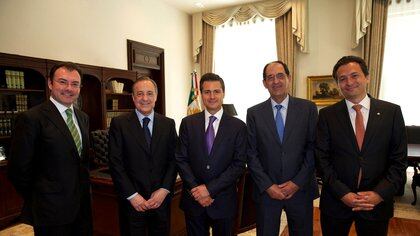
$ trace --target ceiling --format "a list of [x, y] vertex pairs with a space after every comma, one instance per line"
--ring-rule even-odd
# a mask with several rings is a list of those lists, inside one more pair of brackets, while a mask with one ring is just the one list
[[[260, 0], [161, 0], [164, 2], [176, 8], [189, 14], [191, 14], [199, 12], [204, 11], [221, 8], [238, 5], [245, 3], [256, 2]], [[196, 3], [201, 3], [204, 7], [200, 7], [196, 6]]]

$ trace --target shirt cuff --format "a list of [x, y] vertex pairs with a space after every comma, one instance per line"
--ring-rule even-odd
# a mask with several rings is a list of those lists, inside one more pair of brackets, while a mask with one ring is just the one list
[[133, 198], [137, 195], [139, 194], [137, 192], [131, 195], [132, 196], [127, 197], [127, 200], [131, 200]]
[[170, 191], [169, 190], [164, 188], [159, 188], [163, 190], [165, 190], [169, 195]]

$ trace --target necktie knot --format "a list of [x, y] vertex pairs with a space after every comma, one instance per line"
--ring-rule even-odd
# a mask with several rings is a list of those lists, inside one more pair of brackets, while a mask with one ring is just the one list
[[144, 117], [143, 120], [143, 127], [147, 127], [150, 121], [150, 118], [146, 117]]
[[69, 108], [65, 110], [65, 112], [67, 116], [67, 117], [72, 116], [73, 111], [71, 111], [73, 110]]
[[216, 117], [214, 116], [210, 116], [209, 119], [209, 125], [213, 125], [213, 124], [216, 119]]
[[283, 106], [279, 104], [277, 105], [275, 105], [275, 108], [278, 110], [276, 111], [280, 111]]
[[356, 105], [352, 105], [354, 106], [352, 107], [356, 112], [361, 110], [362, 106], [363, 105], [358, 104], [354, 104]]

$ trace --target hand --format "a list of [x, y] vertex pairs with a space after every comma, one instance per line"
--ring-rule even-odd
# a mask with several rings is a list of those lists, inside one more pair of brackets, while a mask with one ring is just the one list
[[372, 210], [374, 206], [374, 205], [367, 202], [364, 198], [364, 197], [355, 193], [350, 192], [343, 196], [341, 199], [348, 207], [352, 208], [353, 211], [357, 211], [366, 210], [364, 211]]
[[203, 184], [191, 189], [191, 194], [194, 198], [197, 202], [198, 201], [202, 198], [205, 198], [210, 196], [210, 194], [207, 189], [207, 187]]
[[168, 194], [169, 193], [168, 190], [161, 188], [155, 191], [151, 194], [151, 197], [147, 202], [150, 207], [149, 209], [154, 209], [159, 208], [162, 203]]
[[149, 206], [147, 202], [140, 194], [136, 194], [134, 197], [129, 200], [133, 208], [137, 211], [144, 212], [149, 209]]
[[371, 210], [378, 204], [383, 201], [383, 199], [380, 195], [373, 191], [367, 191], [363, 192], [358, 192], [357, 195], [361, 197], [355, 201], [356, 205], [352, 210], [355, 211], [367, 211]]
[[280, 185], [279, 186], [280, 190], [283, 194], [285, 197], [285, 199], [289, 199], [290, 198], [299, 190], [299, 186], [292, 182], [292, 181], [288, 181]]
[[273, 185], [269, 187], [266, 191], [270, 197], [274, 199], [281, 200], [285, 199], [286, 196], [282, 193], [281, 188], [277, 185], [273, 184]]
[[199, 204], [203, 207], [207, 207], [211, 205], [214, 201], [215, 200], [210, 197], [211, 196], [206, 196], [208, 197], [201, 198], [198, 200]]

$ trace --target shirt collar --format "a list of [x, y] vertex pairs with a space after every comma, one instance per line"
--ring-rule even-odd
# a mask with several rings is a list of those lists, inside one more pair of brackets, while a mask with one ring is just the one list
[[287, 94], [286, 98], [279, 104], [276, 102], [271, 98], [270, 97], [272, 108], [275, 109], [275, 106], [278, 105], [283, 105], [281, 106], [287, 110], [289, 99], [289, 95]]
[[66, 110], [70, 108], [73, 112], [74, 114], [74, 109], [72, 104], [70, 107], [68, 107], [62, 104], [57, 101], [52, 97], [50, 95], [50, 101], [55, 105], [58, 110], [60, 114], [64, 113]]
[[205, 118], [206, 122], [208, 120], [210, 116], [214, 116], [217, 118], [215, 119], [220, 121], [223, 114], [223, 108], [220, 109], [220, 110], [213, 115], [211, 114], [205, 109], [204, 114], [205, 112]]
[[141, 122], [143, 122], [143, 118], [148, 117], [150, 120], [150, 122], [153, 122], [154, 118], [154, 110], [152, 110], [152, 112], [148, 115], [146, 116], [144, 115], [136, 109], [135, 110], [136, 114], [138, 118]]
[[[365, 98], [358, 104], [362, 105], [362, 108], [364, 108], [368, 110], [370, 109], [370, 97], [366, 94]], [[352, 107], [356, 104], [346, 99], [345, 100], [346, 104], [349, 111], [353, 110]]]

